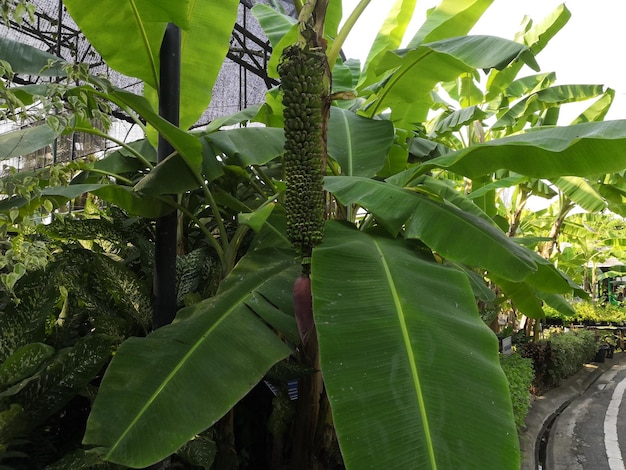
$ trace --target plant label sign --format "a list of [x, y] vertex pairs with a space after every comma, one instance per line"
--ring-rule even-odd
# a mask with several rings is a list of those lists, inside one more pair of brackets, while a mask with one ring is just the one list
[[512, 353], [512, 339], [510, 336], [502, 339], [502, 353], [506, 355], [511, 355]]

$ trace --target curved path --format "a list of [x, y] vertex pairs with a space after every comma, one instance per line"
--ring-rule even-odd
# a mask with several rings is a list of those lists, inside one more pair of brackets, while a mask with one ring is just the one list
[[622, 360], [624, 354], [620, 354], [615, 356], [620, 358], [609, 368], [598, 379], [585, 393], [573, 400], [557, 419], [553, 425], [548, 444], [546, 464], [544, 470], [625, 470], [626, 448], [626, 361]]

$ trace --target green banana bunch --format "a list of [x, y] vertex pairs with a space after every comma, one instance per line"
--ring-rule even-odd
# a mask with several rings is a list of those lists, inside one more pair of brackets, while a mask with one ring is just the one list
[[287, 217], [287, 237], [304, 258], [310, 257], [312, 248], [321, 241], [323, 235], [324, 217], [324, 201], [322, 168], [325, 149], [323, 130], [323, 108], [327, 98], [327, 91], [324, 82], [326, 58], [324, 53], [305, 46], [294, 45], [285, 49], [278, 70], [281, 80], [281, 88], [283, 92], [285, 142], [284, 167], [286, 183], [285, 206]]

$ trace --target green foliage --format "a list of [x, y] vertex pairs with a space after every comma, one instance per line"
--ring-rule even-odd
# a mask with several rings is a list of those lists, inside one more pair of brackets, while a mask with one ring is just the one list
[[520, 348], [520, 353], [522, 357], [531, 359], [534, 371], [533, 390], [535, 393], [539, 393], [543, 390], [549, 388], [547, 384], [552, 382], [548, 373], [549, 366], [553, 361], [554, 354], [552, 348], [551, 343], [547, 341], [534, 341], [532, 342], [528, 342]]
[[521, 431], [525, 426], [525, 420], [531, 401], [531, 395], [530, 388], [533, 382], [534, 376], [534, 372], [532, 360], [519, 354], [515, 353], [509, 356], [500, 355], [500, 363], [509, 383], [509, 389], [513, 406], [513, 411], [518, 431]]
[[[202, 133], [185, 131], [209, 101], [214, 77], [226, 52], [238, 1], [218, 2], [114, 1], [120, 8], [103, 29], [101, 17], [111, 11], [111, 2], [97, 6], [76, 0], [65, 0], [69, 12], [111, 68], [143, 80], [147, 96], [140, 97], [87, 74], [83, 66], [53, 67], [41, 50], [0, 41], [6, 74], [54, 73], [61, 80], [17, 94], [4, 88], [9, 107], [41, 100], [48, 125], [0, 137], [0, 155], [25, 154], [52, 141], [58, 132], [76, 130], [102, 135], [90, 120], [116, 106], [157, 130], [175, 149], [173, 156], [155, 166], [151, 146], [122, 144], [118, 155], [99, 164], [77, 163], [73, 184], [56, 187], [41, 180], [24, 194], [16, 191], [0, 202], [0, 217], [23, 254], [29, 252], [24, 243], [46, 239], [47, 270], [11, 255], [6, 263], [12, 294], [3, 298], [1, 357], [8, 361], [5, 372], [15, 400], [2, 403], [0, 421], [7, 424], [7, 439], [22, 433], [35, 442], [37, 419], [58, 419], [65, 402], [80, 393], [91, 397], [100, 376], [83, 343], [110, 340], [113, 345], [130, 335], [143, 336], [149, 327], [149, 284], [153, 242], [152, 223], [107, 211], [86, 215], [80, 220], [63, 217], [31, 234], [21, 227], [45, 201], [53, 208], [88, 192], [142, 217], [156, 217], [177, 208], [182, 255], [178, 262], [178, 305], [187, 304], [174, 323], [143, 338], [130, 338], [118, 349], [98, 392], [84, 442], [102, 447], [105, 459], [143, 467], [173, 452], [229, 412], [278, 359], [289, 355], [298, 337], [291, 312], [294, 253], [283, 249], [286, 222], [265, 209], [283, 214], [282, 130], [257, 127], [222, 131], [216, 123]], [[552, 78], [514, 82], [523, 62], [535, 66], [531, 51], [540, 50], [566, 19], [563, 14], [538, 28], [527, 27], [520, 43], [487, 36], [464, 37], [491, 0], [443, 0], [405, 51], [395, 52], [415, 2], [407, 0], [392, 11], [363, 75], [338, 62], [337, 83], [360, 94], [333, 112], [335, 124], [329, 131], [327, 192], [331, 193], [326, 212], [355, 225], [328, 224], [331, 234], [312, 256], [312, 282], [324, 378], [345, 463], [354, 466], [402, 464], [407, 468], [460, 467], [468, 460], [485, 468], [519, 468], [512, 411], [493, 336], [479, 320], [473, 291], [490, 301], [485, 285], [472, 291], [467, 272], [481, 270], [472, 283], [496, 283], [521, 311], [543, 317], [538, 291], [559, 295], [576, 288], [547, 261], [505, 236], [497, 217], [493, 187], [503, 168], [520, 174], [513, 179], [592, 174], [624, 167], [625, 126], [600, 123], [523, 132], [525, 126], [553, 125], [560, 104], [600, 94], [600, 88], [575, 87], [538, 93]], [[165, 25], [172, 21], [183, 28], [182, 128], [167, 122], [156, 113], [157, 57]], [[77, 388], [52, 404], [57, 415], [43, 417], [28, 394], [30, 381], [40, 380], [43, 393], [59, 396], [47, 374], [58, 356], [86, 374], [73, 378]], [[298, 27], [261, 9], [276, 57], [298, 35]], [[283, 113], [276, 92], [270, 92], [266, 104], [221, 123], [260, 120], [269, 125], [282, 125]], [[550, 342], [527, 349], [543, 379], [551, 376], [548, 359], [563, 368], [579, 360], [569, 351], [558, 360]], [[213, 457], [213, 442], [196, 439], [180, 452], [185, 460], [207, 467]], [[100, 457], [81, 453], [74, 439], [61, 451], [77, 460]], [[264, 212], [251, 224], [260, 234], [250, 243], [241, 221], [256, 218], [259, 207]], [[448, 105], [434, 91], [441, 84], [461, 108]], [[484, 121], [496, 117], [505, 128], [485, 133]], [[485, 92], [479, 88], [480, 69], [491, 69]], [[338, 52], [343, 31], [328, 40]], [[600, 116], [611, 101], [609, 92], [595, 115]], [[403, 439], [388, 440], [401, 423]], [[430, 123], [431, 110], [444, 110]], [[465, 376], [462, 388], [454, 380]]]
[[21, 25], [26, 16], [31, 22], [34, 21], [35, 4], [29, 0], [0, 0], [0, 12], [3, 21], [6, 26], [10, 26], [10, 22], [13, 21], [20, 25]]
[[553, 360], [549, 367], [549, 372], [552, 381], [555, 386], [560, 384], [564, 379], [572, 375], [576, 372], [586, 363], [591, 361], [596, 353], [598, 346], [593, 332], [586, 330], [574, 330], [569, 332], [553, 335], [549, 337], [554, 353]]
[[[141, 258], [139, 243], [146, 235], [142, 221], [130, 219], [119, 210], [101, 210], [87, 204], [81, 219], [68, 214], [57, 214], [50, 225], [35, 225], [33, 215], [26, 213], [7, 230], [5, 261], [19, 260], [25, 267], [8, 292], [0, 295], [3, 306], [0, 313], [0, 461], [16, 469], [41, 468], [62, 458], [59, 468], [78, 468], [79, 462], [93, 462], [100, 459], [92, 454], [77, 454], [91, 399], [102, 372], [117, 345], [130, 334], [143, 335], [151, 326], [151, 300], [138, 262]], [[2, 269], [7, 270], [12, 266], [8, 261]]]
[[622, 307], [610, 304], [602, 305], [596, 302], [584, 301], [572, 303], [576, 316], [567, 316], [550, 307], [545, 308], [547, 318], [559, 319], [567, 324], [572, 323], [587, 323], [591, 324], [606, 323], [620, 324], [626, 322], [626, 310]]
[[532, 359], [535, 372], [535, 378], [533, 382], [533, 387], [536, 393], [559, 385], [562, 381], [576, 372], [586, 363], [592, 360], [597, 351], [598, 345], [594, 333], [587, 330], [572, 330], [565, 333], [553, 333], [549, 338], [528, 343], [522, 347], [521, 355]]

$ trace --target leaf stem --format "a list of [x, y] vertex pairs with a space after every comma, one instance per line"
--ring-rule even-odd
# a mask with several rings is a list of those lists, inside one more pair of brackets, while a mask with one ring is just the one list
[[196, 224], [201, 231], [205, 234], [210, 244], [215, 250], [220, 260], [223, 269], [225, 270], [227, 266], [223, 248], [222, 248], [213, 235], [203, 223], [199, 219], [196, 215], [184, 206], [170, 197], [159, 195], [151, 195], [156, 199], [175, 208], [181, 212]]
[[160, 87], [159, 86], [159, 74], [157, 68], [155, 59], [152, 53], [146, 31], [142, 20], [136, 5], [135, 0], [131, 0], [129, 3], [133, 11], [133, 15], [137, 23], [138, 28], [141, 34], [143, 44], [146, 50], [149, 60], [154, 82], [155, 89], [158, 91]]
[[332, 70], [343, 45], [350, 32], [365, 9], [372, 0], [361, 0], [352, 12], [338, 33], [336, 38], [328, 52], [327, 57], [330, 70]]
[[230, 272], [234, 267], [237, 257], [237, 252], [240, 246], [243, 239], [249, 230], [248, 226], [242, 224], [237, 227], [236, 231], [231, 240], [224, 254], [226, 274]]
[[154, 167], [143, 155], [133, 148], [125, 143], [95, 128], [90, 128], [76, 127], [72, 130], [76, 131], [94, 135], [98, 136], [111, 141], [122, 147], [134, 156], [143, 164], [149, 169], [153, 169]]

